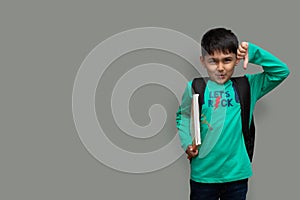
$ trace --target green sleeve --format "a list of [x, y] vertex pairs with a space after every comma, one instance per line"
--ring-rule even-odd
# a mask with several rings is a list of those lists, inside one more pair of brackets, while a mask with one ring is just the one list
[[254, 103], [277, 86], [288, 76], [290, 72], [286, 64], [276, 57], [269, 52], [261, 48], [254, 44], [249, 43], [248, 51], [249, 63], [250, 63], [262, 66], [263, 72], [256, 74], [248, 74], [246, 75], [249, 81], [251, 89], [251, 93], [252, 103]]
[[186, 150], [187, 146], [192, 144], [192, 139], [190, 133], [190, 117], [191, 113], [192, 93], [192, 85], [191, 87], [192, 81], [191, 81], [189, 82], [188, 82], [182, 97], [182, 100], [181, 105], [180, 105], [176, 114], [176, 120], [178, 132], [182, 148], [185, 150]]

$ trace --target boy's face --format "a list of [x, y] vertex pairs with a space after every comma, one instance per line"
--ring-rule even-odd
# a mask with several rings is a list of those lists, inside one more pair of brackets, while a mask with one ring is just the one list
[[206, 70], [207, 70], [209, 76], [212, 81], [214, 81], [219, 84], [223, 84], [227, 82], [231, 77], [233, 75], [235, 66], [239, 63], [236, 57], [236, 54], [232, 53], [225, 54], [221, 52], [217, 51], [212, 55], [207, 54], [203, 57], [202, 55], [200, 58], [201, 62]]

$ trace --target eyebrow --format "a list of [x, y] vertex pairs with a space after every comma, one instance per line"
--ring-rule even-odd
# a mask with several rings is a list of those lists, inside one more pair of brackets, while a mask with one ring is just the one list
[[[220, 60], [232, 59], [234, 59], [234, 57], [232, 56], [227, 56], [225, 57]], [[217, 61], [219, 60], [218, 58], [210, 57], [209, 56], [208, 60], [212, 60]]]

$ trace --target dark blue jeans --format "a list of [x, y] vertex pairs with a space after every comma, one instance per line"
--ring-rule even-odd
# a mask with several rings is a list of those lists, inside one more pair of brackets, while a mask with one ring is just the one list
[[248, 179], [244, 179], [242, 180], [237, 181], [222, 183], [199, 183], [192, 180], [190, 180], [190, 200], [220, 200], [245, 200], [248, 189]]

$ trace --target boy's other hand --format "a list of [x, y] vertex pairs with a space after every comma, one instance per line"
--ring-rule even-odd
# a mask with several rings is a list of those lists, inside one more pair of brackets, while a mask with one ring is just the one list
[[244, 59], [243, 67], [246, 71], [247, 67], [248, 61], [248, 42], [242, 42], [239, 46], [237, 52], [237, 59], [239, 60]]
[[188, 159], [190, 159], [198, 155], [198, 150], [196, 145], [189, 145], [186, 150], [187, 156], [188, 154]]

